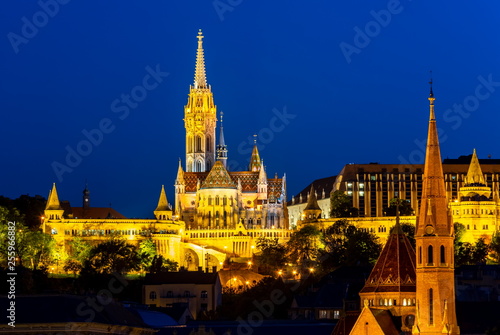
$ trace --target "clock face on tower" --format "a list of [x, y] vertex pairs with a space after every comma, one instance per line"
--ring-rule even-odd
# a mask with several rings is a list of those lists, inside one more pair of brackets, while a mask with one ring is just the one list
[[426, 235], [432, 235], [434, 232], [434, 227], [430, 225], [428, 225], [425, 227], [425, 231]]

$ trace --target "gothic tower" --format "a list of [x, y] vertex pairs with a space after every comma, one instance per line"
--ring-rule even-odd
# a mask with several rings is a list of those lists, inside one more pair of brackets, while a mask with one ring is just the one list
[[216, 107], [213, 100], [213, 94], [211, 91], [211, 86], [207, 84], [205, 69], [203, 42], [203, 36], [201, 30], [198, 33], [198, 45], [194, 81], [194, 85], [190, 86], [190, 91], [187, 104], [184, 109], [184, 118], [186, 133], [186, 172], [201, 172], [210, 171], [215, 161], [215, 139], [216, 115]]
[[456, 319], [455, 304], [454, 271], [454, 229], [446, 195], [445, 187], [434, 108], [434, 97], [431, 85], [429, 100], [430, 104], [430, 114], [420, 210], [415, 234], [417, 255], [416, 276], [416, 289], [417, 309], [416, 321], [412, 331], [413, 334], [460, 334]]
[[227, 167], [227, 163], [228, 153], [227, 146], [225, 143], [224, 135], [223, 130], [223, 114], [221, 111], [220, 122], [221, 120], [220, 127], [220, 133], [219, 142], [217, 146], [217, 160], [220, 160], [223, 164], [226, 169]]

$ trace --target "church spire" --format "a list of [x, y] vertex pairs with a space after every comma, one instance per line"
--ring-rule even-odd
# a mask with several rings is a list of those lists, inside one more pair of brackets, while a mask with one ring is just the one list
[[446, 194], [434, 108], [435, 98], [432, 89], [432, 79], [429, 99], [430, 105], [430, 113], [420, 209], [415, 235], [417, 254], [416, 277], [417, 318], [411, 334], [441, 334], [445, 327], [447, 334], [460, 334], [456, 321], [454, 279], [454, 231]]
[[435, 99], [432, 88], [432, 80], [430, 81], [431, 86], [429, 98], [429, 121], [427, 142], [424, 171], [421, 201], [417, 230], [416, 234], [424, 234], [424, 230], [428, 226], [432, 226], [432, 229], [438, 229], [440, 234], [449, 235], [452, 230], [451, 218], [448, 212], [448, 204], [446, 194], [439, 144], [434, 107], [434, 103]]
[[203, 37], [202, 32], [200, 28], [197, 36], [198, 40], [198, 46], [197, 50], [196, 63], [194, 81], [194, 86], [197, 90], [197, 88], [207, 88], [207, 83], [205, 69], [204, 52], [203, 45], [203, 41], [204, 35]]
[[187, 104], [184, 108], [184, 124], [186, 131], [186, 172], [205, 172], [210, 170], [216, 159], [216, 125], [217, 119], [216, 108], [210, 86], [207, 83], [205, 71], [205, 66], [203, 44], [203, 36], [201, 30], [197, 34], [198, 44], [195, 69], [194, 85], [191, 85]]
[[465, 186], [486, 186], [486, 185], [482, 171], [477, 157], [476, 150], [474, 148], [470, 164], [467, 175], [464, 182]]
[[227, 167], [227, 147], [225, 143], [224, 135], [223, 130], [223, 112], [221, 112], [220, 115], [220, 130], [219, 143], [217, 146], [217, 160], [220, 160], [223, 164], [226, 169]]

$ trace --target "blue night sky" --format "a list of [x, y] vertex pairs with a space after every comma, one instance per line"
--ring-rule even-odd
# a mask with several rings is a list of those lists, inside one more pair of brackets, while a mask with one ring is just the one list
[[[269, 176], [287, 174], [288, 197], [298, 192], [314, 179], [335, 175], [348, 163], [422, 163], [428, 116], [429, 70], [433, 71], [437, 117], [443, 158], [470, 154], [475, 147], [480, 158], [500, 158], [500, 41], [498, 37], [500, 3], [492, 1], [311, 1], [307, 2], [231, 0], [137, 1], [16, 1], [4, 2], [0, 20], [1, 48], [0, 108], [2, 112], [0, 151], [2, 155], [0, 194], [14, 198], [22, 194], [46, 196], [53, 182], [57, 183], [60, 198], [81, 207], [81, 193], [87, 179], [93, 206], [112, 206], [128, 217], [152, 217], [161, 186], [165, 184], [169, 201], [173, 203], [173, 186], [179, 158], [185, 159], [183, 113], [194, 72], [198, 28], [203, 30], [207, 77], [219, 112], [224, 111], [224, 128], [231, 164], [240, 168], [248, 166], [253, 133], [259, 134], [259, 148]], [[103, 137], [97, 136], [83, 158], [68, 165], [65, 158], [100, 127]], [[147, 94], [119, 112], [112, 108], [127, 106], [120, 98], [132, 92]], [[53, 165], [67, 165], [71, 172], [55, 173]], [[150, 78], [145, 91], [143, 79], [156, 71], [156, 81]]]

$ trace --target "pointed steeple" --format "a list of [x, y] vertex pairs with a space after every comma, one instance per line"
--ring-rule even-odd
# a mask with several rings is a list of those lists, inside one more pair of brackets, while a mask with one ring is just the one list
[[60, 204], [56, 187], [56, 185], [57, 184], [53, 183], [53, 186], [49, 194], [45, 210], [61, 210], [62, 208]]
[[256, 142], [256, 139], [257, 135], [254, 135], [254, 145], [251, 156], [250, 161], [249, 167], [249, 171], [256, 172], [260, 170], [261, 165], [261, 161], [259, 153]]
[[456, 335], [461, 333], [457, 324], [455, 308], [454, 271], [454, 229], [446, 195], [444, 176], [442, 167], [434, 106], [434, 97], [431, 80], [431, 89], [429, 98], [430, 104], [430, 114], [420, 209], [415, 235], [417, 255], [416, 270], [416, 285], [417, 317], [411, 334], [440, 334], [443, 328], [443, 322], [447, 323], [448, 334]]
[[[64, 210], [61, 205], [59, 200], [57, 191], [55, 183], [54, 183], [48, 197], [46, 207], [44, 211], [44, 215], [46, 220], [61, 220], [63, 216], [64, 212]], [[45, 220], [44, 223], [45, 225]]]
[[422, 187], [422, 192], [418, 222], [416, 234], [422, 236], [427, 226], [432, 226], [432, 230], [444, 235], [450, 235], [453, 229], [450, 215], [448, 211], [448, 203], [447, 199], [442, 166], [434, 106], [435, 99], [432, 88], [432, 80], [431, 85], [430, 94], [428, 99], [430, 103], [429, 107], [430, 111], [426, 152], [425, 164]]
[[313, 185], [311, 185], [310, 191], [308, 196], [308, 200], [306, 205], [305, 210], [321, 210], [320, 206], [318, 205], [316, 193]]
[[465, 186], [486, 186], [486, 185], [482, 171], [477, 157], [476, 150], [474, 148], [470, 164], [467, 175], [465, 178], [464, 183]]
[[188, 101], [184, 108], [184, 124], [186, 132], [185, 136], [186, 144], [186, 155], [185, 168], [186, 172], [208, 172], [213, 165], [216, 159], [216, 126], [217, 118], [216, 107], [210, 85], [207, 85], [205, 70], [205, 66], [203, 44], [203, 36], [200, 29], [197, 37], [198, 41], [198, 45], [195, 69], [194, 84], [190, 86]]
[[170, 219], [172, 215], [172, 211], [168, 203], [168, 202], [164, 186], [163, 184], [162, 186], [158, 202], [157, 207], [154, 212], [155, 217], [159, 220], [166, 220]]
[[415, 307], [411, 302], [415, 300], [416, 294], [416, 257], [415, 252], [408, 238], [401, 229], [399, 218], [399, 208], [397, 208], [396, 224], [392, 230], [386, 243], [378, 259], [363, 288], [360, 292], [361, 301], [374, 301], [377, 305], [382, 298], [387, 309], [391, 308], [392, 313], [398, 316], [414, 313]]
[[167, 198], [164, 186], [163, 184], [162, 186], [158, 202], [157, 207], [155, 211], [164, 211], [169, 210], [169, 207]]
[[264, 162], [265, 161], [261, 160], [260, 168], [259, 170], [259, 174], [258, 183], [261, 184], [268, 184], [267, 175], [266, 171], [265, 170]]
[[259, 175], [257, 184], [258, 192], [258, 199], [263, 200], [268, 198], [268, 185], [267, 172], [266, 174], [264, 163], [262, 159], [260, 166]]
[[302, 221], [306, 222], [317, 221], [317, 220], [321, 215], [322, 211], [318, 204], [315, 190], [313, 185], [311, 184], [310, 192], [309, 192], [306, 206], [303, 211], [303, 219]]
[[220, 122], [221, 120], [220, 129], [219, 143], [217, 146], [217, 160], [220, 160], [227, 169], [227, 152], [228, 152], [224, 137], [223, 128], [223, 112], [221, 112], [220, 115]]
[[179, 158], [179, 162], [177, 174], [175, 182], [175, 185], [183, 185], [185, 184], [184, 173], [181, 163], [181, 161]]
[[198, 46], [197, 50], [196, 63], [194, 81], [194, 88], [198, 89], [199, 88], [207, 88], [207, 83], [205, 69], [204, 53], [203, 44], [203, 39], [204, 37], [200, 28], [197, 36], [198, 40]]
[[488, 200], [491, 194], [491, 188], [487, 186], [477, 157], [476, 150], [474, 149], [469, 167], [468, 172], [464, 180], [464, 186], [459, 188], [459, 193], [461, 198], [460, 201], [484, 201]]

